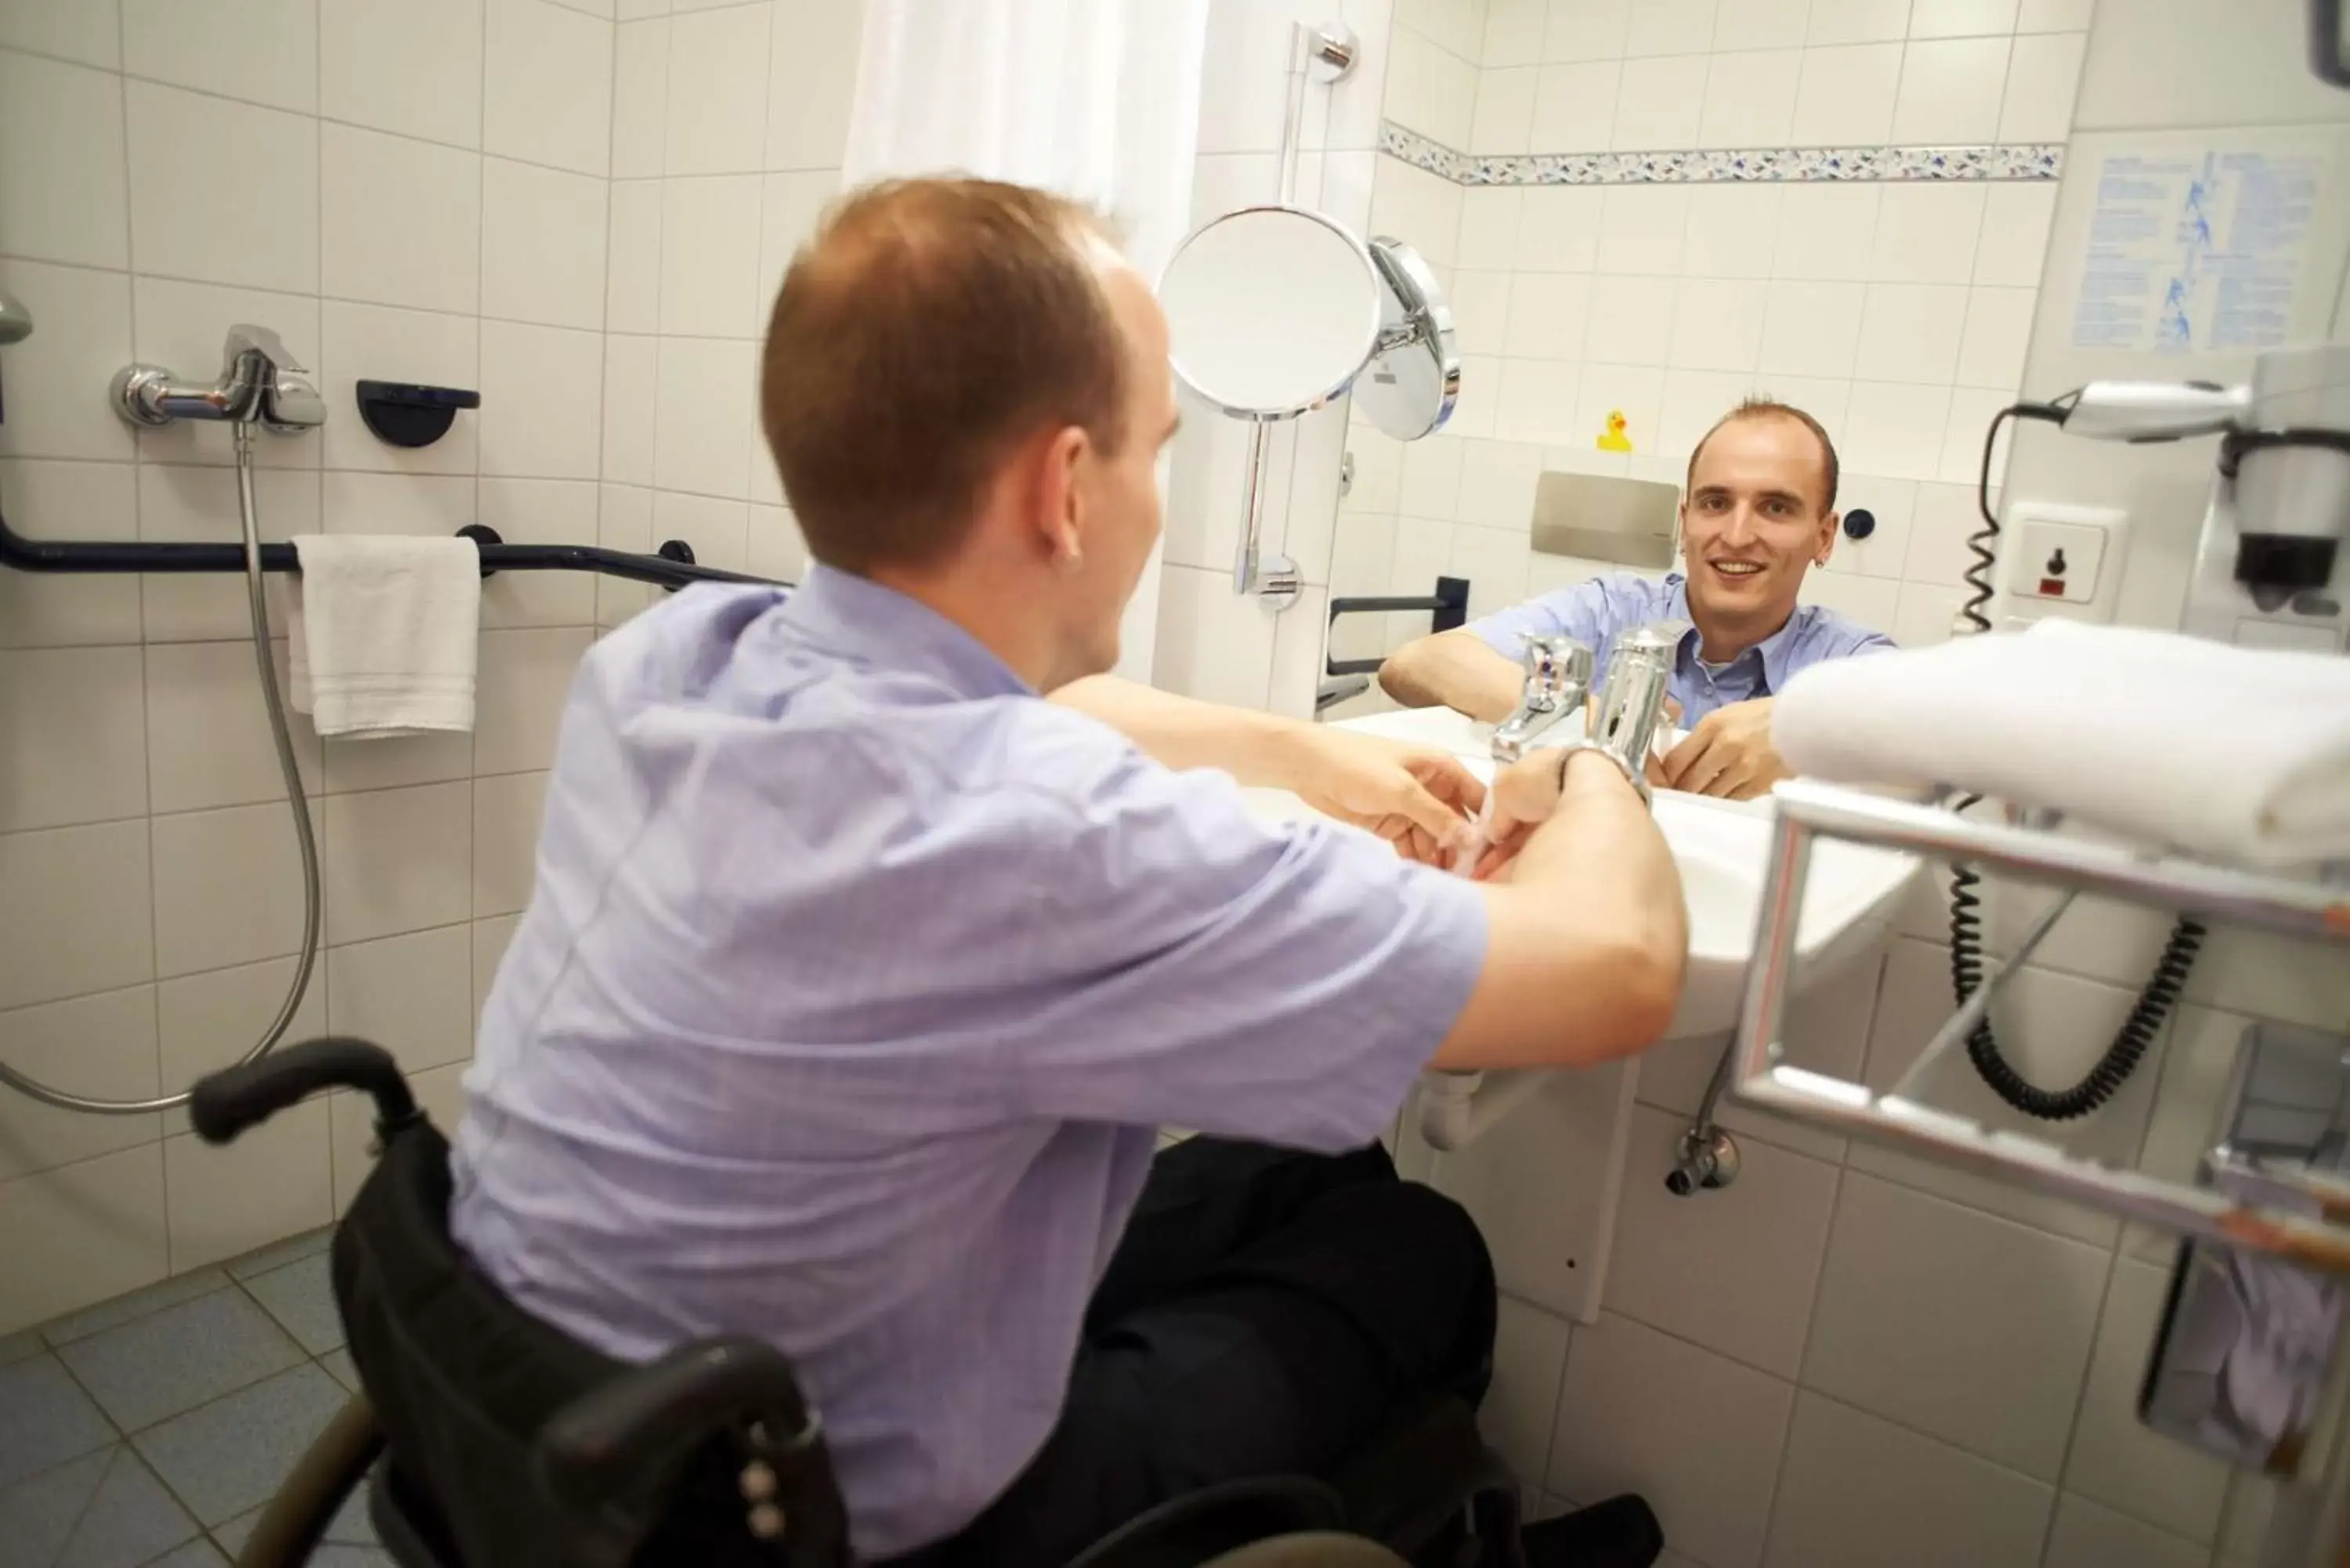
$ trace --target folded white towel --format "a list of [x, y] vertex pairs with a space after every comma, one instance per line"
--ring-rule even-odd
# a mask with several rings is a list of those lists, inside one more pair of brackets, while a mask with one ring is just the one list
[[2025, 633], [1974, 635], [1937, 647], [1817, 664], [1793, 678], [1773, 706], [1773, 743], [1794, 772], [1840, 783], [1945, 785], [2063, 813], [2151, 845], [2260, 865], [2281, 866], [2350, 856], [2350, 657], [2246, 649], [2166, 633], [2044, 619]]
[[471, 538], [432, 536], [302, 535], [293, 539], [301, 571], [289, 599], [290, 669], [294, 706], [311, 716], [320, 735], [388, 736], [424, 731], [470, 731], [473, 726], [480, 596], [480, 552]]

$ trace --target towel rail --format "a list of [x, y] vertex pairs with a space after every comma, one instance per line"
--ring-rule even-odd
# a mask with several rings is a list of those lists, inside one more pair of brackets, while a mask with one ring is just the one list
[[[242, 574], [244, 569], [244, 545], [234, 543], [78, 541], [31, 539], [14, 532], [0, 514], [0, 565], [21, 571], [60, 574], [185, 573]], [[669, 539], [650, 556], [588, 545], [520, 545], [504, 543], [494, 528], [477, 523], [458, 530], [460, 535], [476, 540], [484, 578], [502, 571], [563, 570], [584, 571], [675, 588], [703, 581], [762, 584], [775, 580], [697, 564], [686, 541]], [[261, 545], [262, 566], [267, 571], [294, 572], [299, 568], [293, 545], [280, 543]]]

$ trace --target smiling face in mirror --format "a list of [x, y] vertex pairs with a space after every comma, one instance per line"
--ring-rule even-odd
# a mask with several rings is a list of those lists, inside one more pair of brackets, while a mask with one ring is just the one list
[[1778, 631], [1794, 611], [1804, 572], [1827, 561], [1836, 535], [1835, 460], [1831, 443], [1804, 415], [1780, 405], [1756, 405], [1733, 411], [1711, 431], [1692, 455], [1680, 516], [1689, 605], [1708, 659], [1726, 659]]

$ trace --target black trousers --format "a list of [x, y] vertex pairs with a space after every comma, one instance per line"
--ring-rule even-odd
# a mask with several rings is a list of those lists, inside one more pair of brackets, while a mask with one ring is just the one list
[[1156, 1504], [1221, 1481], [1290, 1473], [1327, 1478], [1404, 1407], [1447, 1390], [1475, 1403], [1484, 1393], [1495, 1330], [1495, 1284], [1489, 1256], [1473, 1222], [1457, 1204], [1425, 1187], [1401, 1181], [1378, 1146], [1334, 1158], [1198, 1137], [1161, 1153], [1092, 1303], [1060, 1420], [1046, 1444], [1008, 1490], [961, 1534], [905, 1560], [908, 1568], [1061, 1568], [1095, 1541]]

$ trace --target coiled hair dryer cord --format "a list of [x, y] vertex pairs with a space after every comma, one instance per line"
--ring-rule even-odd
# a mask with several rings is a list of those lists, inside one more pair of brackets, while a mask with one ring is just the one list
[[[2133, 1074], [2178, 1000], [2207, 931], [2201, 923], [2182, 915], [2175, 923], [2152, 972], [2113, 1042], [2080, 1082], [2062, 1090], [2047, 1090], [2027, 1081], [2003, 1055], [1988, 1015], [1975, 1027], [1967, 1043], [1968, 1056], [1984, 1083], [2007, 1105], [2039, 1120], [2065, 1121], [2086, 1116], [2108, 1101]], [[2009, 419], [2037, 419], [2060, 423], [2069, 411], [2067, 405], [2019, 402], [1996, 414], [1987, 434], [1979, 478], [1978, 504], [1985, 525], [1967, 541], [1974, 561], [1963, 576], [1972, 591], [1960, 613], [1973, 633], [1992, 629], [1985, 610], [1995, 593], [1991, 578], [2001, 526], [1989, 501], [1989, 482], [1996, 440]], [[1970, 866], [1952, 864], [1950, 953], [1953, 989], [1959, 1005], [1964, 1005], [1983, 981], [1981, 877]], [[1969, 794], [1955, 806], [1961, 813], [1978, 803], [1981, 797]]]

